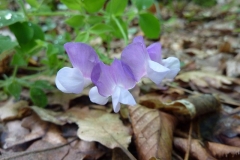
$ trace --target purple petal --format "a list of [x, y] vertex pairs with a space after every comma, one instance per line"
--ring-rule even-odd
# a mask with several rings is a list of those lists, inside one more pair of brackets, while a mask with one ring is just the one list
[[98, 56], [92, 47], [86, 44], [77, 42], [69, 42], [64, 45], [64, 47], [74, 68], [78, 68], [82, 73], [84, 77], [89, 78], [90, 78], [92, 69], [95, 65], [95, 64], [99, 62], [99, 60]]
[[143, 44], [145, 47], [145, 45], [144, 41], [143, 36], [137, 36], [133, 39], [133, 43], [138, 43], [138, 42]]
[[108, 97], [104, 97], [100, 95], [96, 86], [94, 88], [93, 86], [90, 90], [89, 95], [91, 101], [98, 104], [103, 105], [104, 105], [108, 102], [109, 98]]
[[65, 67], [61, 69], [60, 69], [57, 74], [55, 81], [57, 88], [63, 92], [68, 93], [74, 93], [78, 94], [78, 93], [82, 92], [82, 91], [84, 87], [84, 78], [81, 72], [77, 68], [73, 68]]
[[105, 97], [111, 96], [114, 91], [116, 84], [113, 78], [112, 72], [110, 66], [108, 66], [101, 62], [100, 62], [94, 66], [91, 75], [91, 79], [93, 83], [97, 86], [99, 94]]
[[157, 42], [158, 43], [154, 43], [147, 47], [147, 51], [149, 55], [151, 60], [156, 62], [161, 63], [162, 58], [161, 51], [161, 44]]
[[148, 54], [147, 53], [146, 49], [143, 45], [142, 43], [136, 42], [138, 43], [133, 43], [128, 45], [123, 51], [121, 57], [121, 61], [125, 64], [129, 66], [130, 68], [131, 69], [136, 81], [139, 81], [145, 74], [146, 76], [147, 66], [147, 62], [149, 58]]
[[161, 83], [161, 82], [169, 72], [170, 70], [162, 65], [156, 62], [149, 60], [149, 65], [147, 73], [147, 77], [152, 80], [156, 85], [157, 83], [157, 85]]
[[180, 62], [178, 58], [174, 57], [168, 57], [167, 59], [163, 59], [162, 62], [162, 64], [166, 67], [170, 69], [170, 71], [166, 76], [165, 78], [172, 79], [177, 75], [180, 70]]
[[117, 59], [114, 59], [113, 63], [111, 64], [111, 68], [114, 78], [115, 81], [117, 85], [126, 89], [130, 89], [134, 87], [136, 83], [135, 78], [129, 66], [125, 64], [121, 61]]
[[130, 92], [126, 89], [119, 87], [117, 87], [112, 96], [112, 100], [114, 112], [118, 112], [120, 109], [120, 103], [133, 106], [134, 105], [136, 105], [136, 103], [133, 97]]

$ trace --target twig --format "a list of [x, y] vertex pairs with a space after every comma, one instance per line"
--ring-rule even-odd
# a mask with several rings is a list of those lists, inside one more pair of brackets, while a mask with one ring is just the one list
[[69, 144], [78, 139], [77, 137], [75, 138], [69, 142], [66, 143], [58, 146], [56, 146], [49, 148], [42, 149], [30, 151], [23, 152], [14, 154], [14, 155], [7, 156], [0, 159], [1, 160], [8, 160], [16, 158], [23, 156], [29, 155], [30, 154], [34, 154], [47, 151], [55, 149], [60, 148]]
[[191, 120], [189, 131], [188, 140], [186, 153], [184, 159], [184, 160], [188, 160], [189, 159], [189, 155], [191, 147], [192, 133], [192, 127], [193, 123]]

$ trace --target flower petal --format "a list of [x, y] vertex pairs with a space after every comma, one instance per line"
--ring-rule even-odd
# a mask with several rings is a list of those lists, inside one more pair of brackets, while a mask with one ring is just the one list
[[105, 97], [111, 96], [114, 91], [116, 84], [113, 78], [112, 72], [110, 66], [105, 65], [103, 62], [100, 62], [96, 65], [95, 65], [92, 71], [91, 78], [92, 82], [97, 86], [99, 94]]
[[136, 81], [139, 81], [145, 74], [146, 76], [147, 66], [147, 61], [149, 58], [148, 54], [147, 53], [146, 49], [143, 45], [142, 43], [136, 42], [138, 43], [133, 43], [128, 45], [123, 51], [121, 57], [121, 61], [123, 62], [131, 68], [129, 69], [131, 69]]
[[162, 65], [156, 62], [150, 60], [148, 61], [149, 65], [147, 72], [147, 77], [152, 80], [156, 85], [157, 83], [157, 85], [161, 83], [161, 82], [169, 72], [170, 70]]
[[140, 42], [138, 43], [142, 43], [145, 47], [144, 43], [145, 45], [143, 36], [136, 36], [133, 40], [132, 42], [135, 43]]
[[171, 79], [172, 79], [177, 75], [180, 70], [180, 62], [178, 58], [174, 57], [168, 57], [167, 59], [163, 59], [162, 62], [162, 64], [166, 67], [170, 69], [170, 71], [166, 76], [166, 78]]
[[84, 77], [89, 78], [90, 78], [92, 69], [95, 65], [95, 64], [99, 62], [99, 60], [98, 56], [92, 47], [86, 44], [77, 42], [69, 42], [64, 45], [64, 47], [74, 68], [78, 68], [82, 73]]
[[103, 105], [104, 105], [108, 102], [109, 98], [110, 97], [104, 97], [100, 95], [96, 86], [94, 87], [92, 87], [89, 92], [89, 96], [91, 101], [98, 104]]
[[117, 85], [126, 89], [130, 89], [134, 87], [136, 83], [135, 78], [132, 72], [132, 71], [129, 66], [124, 63], [120, 60], [116, 59], [114, 59], [113, 63], [111, 65], [111, 69], [114, 76], [114, 79]]
[[81, 72], [81, 71], [76, 68], [73, 68], [65, 67], [61, 69], [58, 72], [55, 80], [57, 88], [63, 92], [68, 93], [74, 93], [78, 94], [78, 93], [82, 92], [82, 91], [84, 87], [84, 78]]
[[151, 60], [156, 62], [161, 63], [162, 58], [161, 51], [161, 44], [159, 42], [155, 42], [157, 43], [154, 43], [147, 47], [147, 51], [149, 55]]
[[128, 90], [121, 87], [117, 87], [112, 96], [112, 100], [114, 112], [118, 112], [120, 109], [120, 103], [133, 106], [134, 105], [136, 105], [136, 103], [133, 97], [129, 91]]

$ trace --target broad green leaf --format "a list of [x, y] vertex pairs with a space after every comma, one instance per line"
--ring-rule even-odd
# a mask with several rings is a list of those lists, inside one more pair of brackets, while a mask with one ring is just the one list
[[66, 5], [69, 9], [78, 10], [82, 10], [82, 8], [83, 6], [81, 1], [83, 0], [60, 0], [62, 3]]
[[123, 22], [125, 21], [121, 20], [123, 19], [119, 17], [112, 17], [111, 21], [111, 25], [114, 29], [114, 32], [113, 32], [116, 37], [119, 38], [128, 38], [128, 35], [127, 24]]
[[149, 8], [154, 2], [154, 0], [132, 0], [135, 5], [138, 9], [139, 10], [145, 10]]
[[124, 11], [127, 5], [128, 1], [129, 0], [110, 0], [110, 1], [107, 5], [106, 11], [111, 14], [117, 15], [121, 15]]
[[14, 33], [17, 39], [20, 46], [21, 46], [21, 50], [26, 53], [27, 52], [37, 45], [37, 43], [35, 42], [37, 39], [44, 40], [44, 34], [40, 27], [37, 25], [33, 23], [29, 22], [24, 22], [22, 23], [18, 22], [14, 24], [10, 26], [9, 25], [10, 30]]
[[17, 42], [11, 40], [9, 36], [6, 36], [0, 35], [0, 45], [1, 43], [0, 48], [0, 55], [3, 51], [8, 50], [14, 48], [17, 44]]
[[35, 8], [38, 8], [40, 5], [37, 0], [26, 0], [27, 3], [31, 6]]
[[25, 20], [24, 16], [23, 14], [19, 12], [15, 12], [7, 10], [4, 10], [0, 11], [0, 27], [8, 26], [17, 22], [20, 22]]
[[110, 26], [106, 24], [100, 23], [99, 23], [95, 25], [90, 28], [90, 32], [96, 34], [100, 34], [105, 33], [109, 32], [108, 33], [113, 31], [113, 28]]
[[39, 106], [40, 107], [45, 107], [47, 104], [47, 97], [43, 90], [37, 87], [34, 87], [34, 86], [30, 88], [30, 97], [35, 105]]
[[65, 21], [66, 23], [67, 24], [72, 27], [74, 28], [78, 28], [84, 25], [84, 21], [85, 17], [82, 15], [76, 15], [71, 17]]
[[149, 13], [143, 13], [141, 14], [140, 15], [140, 19], [139, 21], [140, 27], [144, 33], [147, 38], [152, 38], [150, 39], [158, 38], [160, 33], [160, 23], [158, 19], [151, 14]]
[[89, 32], [79, 32], [79, 33], [75, 39], [76, 42], [84, 42], [82, 43], [87, 42], [89, 41]]
[[9, 26], [10, 29], [14, 34], [17, 39], [20, 46], [23, 44], [25, 44], [29, 42], [33, 38], [34, 32], [33, 28], [31, 27], [31, 23], [27, 22], [23, 22], [23, 23], [18, 22], [14, 24]]
[[22, 86], [15, 80], [13, 80], [8, 86], [7, 88], [8, 92], [12, 95], [17, 99], [20, 97], [21, 89], [22, 91]]
[[90, 0], [83, 0], [82, 3], [84, 4], [84, 8], [89, 12], [92, 13], [100, 10], [103, 6], [106, 0], [94, 0], [96, 1]]

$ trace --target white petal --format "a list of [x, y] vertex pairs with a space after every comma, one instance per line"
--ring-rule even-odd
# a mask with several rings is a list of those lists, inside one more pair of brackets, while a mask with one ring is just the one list
[[82, 74], [78, 69], [74, 68], [65, 67], [61, 69], [60, 69], [57, 74], [55, 82], [56, 82], [56, 84], [57, 88], [63, 92], [68, 93], [77, 93], [75, 94], [81, 93], [84, 87], [84, 78]]
[[112, 96], [112, 100], [114, 112], [118, 112], [120, 109], [120, 103], [133, 106], [133, 105], [137, 105], [136, 104], [135, 100], [132, 95], [128, 90], [121, 87], [116, 87], [116, 89], [113, 95]]
[[167, 59], [163, 59], [162, 62], [164, 66], [170, 69], [170, 71], [166, 76], [166, 78], [171, 79], [172, 79], [177, 75], [180, 70], [180, 62], [178, 58], [174, 57], [168, 57]]
[[91, 101], [98, 104], [103, 105], [104, 105], [108, 102], [109, 98], [108, 97], [104, 97], [100, 95], [96, 86], [94, 87], [92, 87], [89, 92], [89, 96]]
[[147, 72], [147, 77], [152, 80], [156, 85], [157, 83], [157, 85], [161, 83], [161, 82], [169, 72], [170, 70], [164, 66], [156, 62], [149, 60], [148, 63], [149, 64]]

